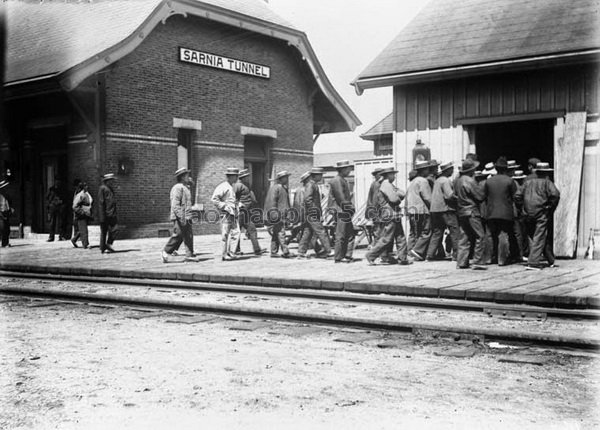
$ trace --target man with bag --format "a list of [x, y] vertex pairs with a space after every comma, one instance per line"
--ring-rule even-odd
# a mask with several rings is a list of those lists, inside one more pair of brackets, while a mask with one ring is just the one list
[[88, 224], [92, 219], [92, 206], [93, 200], [89, 192], [87, 183], [81, 182], [79, 186], [80, 190], [74, 197], [72, 209], [73, 209], [74, 217], [77, 226], [74, 237], [71, 240], [73, 246], [77, 248], [77, 242], [80, 238], [84, 249], [89, 249], [88, 230]]

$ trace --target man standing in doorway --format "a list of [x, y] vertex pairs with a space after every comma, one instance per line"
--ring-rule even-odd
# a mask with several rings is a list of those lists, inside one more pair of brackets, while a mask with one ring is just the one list
[[117, 234], [117, 207], [115, 193], [115, 186], [116, 176], [112, 173], [108, 173], [103, 176], [101, 185], [98, 192], [98, 207], [100, 227], [101, 231], [100, 238], [100, 249], [101, 253], [111, 253], [115, 252], [112, 246]]
[[264, 211], [265, 221], [268, 226], [267, 230], [271, 236], [270, 257], [277, 257], [280, 248], [281, 249], [283, 258], [289, 258], [293, 257], [288, 248], [285, 237], [285, 226], [289, 209], [290, 209], [289, 194], [288, 188], [290, 173], [284, 170], [277, 173], [275, 179], [276, 182], [269, 188], [265, 202]]
[[410, 225], [411, 230], [414, 234], [416, 241], [413, 248], [408, 253], [417, 261], [424, 261], [426, 256], [431, 236], [431, 220], [430, 216], [431, 196], [432, 190], [428, 178], [430, 174], [431, 165], [429, 161], [424, 160], [416, 162], [415, 169], [417, 172], [417, 176], [409, 185], [406, 196], [406, 202]]
[[517, 190], [517, 184], [509, 174], [509, 165], [505, 157], [500, 157], [495, 164], [497, 174], [487, 179], [484, 186], [484, 193], [487, 197], [486, 203], [487, 219], [487, 224], [491, 234], [493, 246], [492, 251], [492, 261], [497, 261], [498, 265], [503, 266], [509, 264], [511, 258], [516, 259], [519, 252], [516, 238], [514, 230], [514, 197]]
[[554, 211], [558, 205], [560, 198], [560, 193], [552, 181], [550, 180], [549, 175], [553, 170], [547, 162], [541, 162], [536, 165], [534, 171], [535, 177], [526, 180], [522, 188], [517, 191], [515, 198], [519, 205], [523, 206], [525, 214], [525, 222], [527, 234], [531, 240], [527, 269], [543, 269], [542, 256], [546, 258], [547, 262], [550, 267], [554, 267], [555, 260], [551, 244], [548, 238], [548, 231], [550, 222]]
[[472, 268], [476, 270], [486, 270], [483, 259], [485, 230], [482, 221], [479, 205], [485, 198], [482, 188], [478, 186], [473, 177], [475, 170], [479, 165], [479, 162], [468, 159], [463, 161], [460, 171], [460, 176], [456, 179], [455, 186], [455, 191], [458, 206], [457, 212], [460, 230], [460, 236], [458, 245], [457, 260], [457, 268], [462, 269], [469, 268], [469, 255], [472, 242], [474, 244], [474, 251]]
[[[262, 255], [264, 252], [260, 247], [257, 236], [257, 230], [255, 225], [251, 218], [251, 211], [257, 203], [254, 193], [250, 190], [249, 185], [250, 172], [247, 168], [239, 172], [238, 181], [234, 186], [235, 195], [239, 205], [239, 219], [240, 233], [242, 228], [244, 228], [253, 248], [254, 254], [258, 256]], [[241, 254], [241, 233], [236, 250], [236, 255]]]
[[306, 257], [307, 250], [314, 236], [318, 240], [322, 249], [321, 256], [326, 258], [334, 256], [330, 243], [329, 238], [322, 223], [322, 216], [321, 197], [318, 183], [322, 180], [323, 174], [323, 168], [313, 167], [310, 172], [310, 176], [306, 185], [303, 202], [305, 218], [305, 226], [299, 246], [298, 251], [298, 258]]
[[50, 187], [46, 196], [47, 205], [49, 220], [49, 226], [50, 230], [47, 242], [52, 242], [55, 238], [55, 234], [58, 233], [59, 241], [66, 240], [66, 226], [67, 204], [71, 201], [68, 197], [62, 181], [61, 179], [57, 179], [52, 187]]
[[178, 250], [181, 244], [184, 243], [186, 250], [186, 260], [190, 261], [194, 259], [193, 229], [192, 226], [192, 200], [190, 188], [193, 181], [190, 170], [186, 168], [180, 168], [175, 172], [175, 176], [177, 183], [172, 188], [170, 192], [170, 219], [173, 223], [173, 233], [162, 251], [162, 259], [163, 263], [168, 263], [170, 258], [176, 250]]
[[234, 184], [238, 181], [239, 171], [237, 168], [228, 168], [225, 173], [227, 180], [218, 185], [213, 193], [211, 200], [220, 211], [222, 247], [222, 261], [230, 261], [236, 259], [235, 254], [239, 239], [239, 211], [234, 188]]
[[344, 160], [336, 163], [335, 167], [339, 174], [330, 181], [331, 192], [334, 198], [337, 218], [335, 237], [335, 253], [334, 257], [335, 263], [343, 262], [348, 263], [353, 261], [354, 238], [355, 236], [352, 222], [352, 218], [355, 212], [355, 208], [351, 200], [350, 188], [348, 183], [347, 178], [353, 169], [353, 164], [348, 160]]

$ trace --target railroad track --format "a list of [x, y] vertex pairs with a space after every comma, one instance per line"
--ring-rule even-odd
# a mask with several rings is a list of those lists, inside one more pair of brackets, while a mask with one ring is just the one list
[[[492, 341], [527, 343], [540, 346], [563, 347], [600, 351], [600, 337], [572, 336], [526, 331], [497, 329], [486, 327], [424, 323], [414, 319], [405, 321], [370, 318], [361, 318], [285, 310], [263, 309], [254, 307], [225, 304], [191, 302], [185, 299], [138, 297], [125, 294], [84, 292], [45, 288], [17, 287], [2, 283], [0, 287], [0, 293], [12, 295], [72, 302], [97, 303], [187, 312], [211, 313], [277, 320], [284, 320], [308, 323], [390, 331], [411, 332], [423, 331], [466, 335]], [[62, 275], [14, 273], [0, 271], [0, 276], [34, 280], [77, 282], [92, 284], [111, 284], [123, 286], [146, 287], [169, 290], [216, 292], [237, 295], [303, 299], [324, 302], [397, 306], [401, 308], [448, 311], [483, 314], [492, 317], [517, 320], [542, 320], [550, 319], [560, 321], [579, 320], [586, 323], [600, 320], [600, 311], [581, 309], [561, 309], [445, 299], [390, 296], [380, 296], [343, 292], [329, 292], [313, 290], [249, 286], [200, 282], [172, 281]]]

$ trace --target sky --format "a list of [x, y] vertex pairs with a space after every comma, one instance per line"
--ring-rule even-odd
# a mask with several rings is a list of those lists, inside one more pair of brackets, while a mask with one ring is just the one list
[[363, 123], [354, 133], [333, 133], [320, 136], [314, 148], [316, 153], [360, 150], [371, 150], [373, 145], [357, 136], [369, 129], [392, 111], [392, 87], [365, 90], [362, 96], [358, 96], [350, 84], [420, 10], [429, 0], [269, 0], [268, 2], [273, 10], [296, 27], [306, 33], [313, 48], [328, 77], [338, 92]]

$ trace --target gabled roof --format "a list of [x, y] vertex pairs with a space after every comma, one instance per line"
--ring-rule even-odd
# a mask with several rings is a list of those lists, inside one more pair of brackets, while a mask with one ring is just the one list
[[305, 34], [274, 13], [264, 0], [94, 0], [87, 2], [30, 0], [26, 1], [9, 1], [4, 4], [8, 17], [5, 86], [13, 86], [33, 81], [54, 78], [58, 79], [65, 90], [72, 90], [86, 78], [115, 62], [135, 49], [154, 28], [173, 14], [193, 15], [287, 41], [292, 46], [299, 51], [311, 71], [324, 99], [332, 107], [324, 110], [340, 119], [323, 132], [354, 130], [360, 121], [333, 87], [324, 72]]
[[353, 83], [359, 91], [365, 88], [393, 85], [409, 78], [415, 81], [426, 78], [439, 77], [444, 73], [479, 65], [492, 65], [496, 63], [504, 68], [515, 65], [521, 66], [528, 61], [547, 61], [562, 57], [572, 60], [574, 56], [585, 53], [597, 59], [600, 46], [600, 0], [461, 0], [432, 0], [365, 69]]
[[375, 140], [380, 137], [388, 135], [392, 135], [393, 131], [393, 112], [392, 112], [366, 132], [359, 136], [363, 139], [368, 140]]

